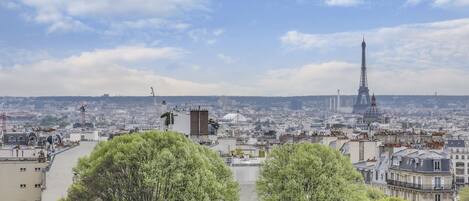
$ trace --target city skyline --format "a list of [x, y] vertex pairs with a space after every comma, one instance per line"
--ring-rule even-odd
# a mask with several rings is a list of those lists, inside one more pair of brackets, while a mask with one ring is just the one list
[[469, 0], [430, 0], [374, 1], [362, 0], [272, 1], [240, 2], [197, 0], [173, 1], [161, 0], [154, 6], [155, 1], [144, 0], [138, 1], [123, 0], [112, 4], [108, 1], [100, 1], [93, 3], [87, 0], [68, 2], [23, 0], [7, 0], [0, 2], [0, 24], [5, 28], [0, 35], [0, 96], [7, 96], [118, 95], [149, 96], [149, 86], [155, 86], [158, 95], [225, 95], [280, 96], [333, 95], [339, 88], [343, 94], [352, 95], [357, 93], [361, 54], [360, 44], [364, 34], [367, 44], [368, 81], [372, 92], [378, 95], [431, 95], [436, 92], [442, 95], [468, 95], [469, 68], [467, 61], [469, 42]]

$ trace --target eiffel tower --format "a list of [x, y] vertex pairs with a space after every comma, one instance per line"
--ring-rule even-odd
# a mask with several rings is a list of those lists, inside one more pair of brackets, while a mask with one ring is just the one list
[[355, 102], [353, 108], [353, 113], [358, 114], [362, 114], [367, 110], [370, 105], [370, 98], [368, 86], [367, 82], [366, 63], [366, 44], [364, 39], [363, 37], [362, 48], [362, 59], [361, 70], [360, 83], [357, 98], [356, 96]]

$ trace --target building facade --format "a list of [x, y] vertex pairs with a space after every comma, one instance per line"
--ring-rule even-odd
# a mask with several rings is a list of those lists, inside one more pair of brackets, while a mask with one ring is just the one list
[[44, 152], [37, 149], [18, 149], [0, 149], [0, 200], [11, 201], [40, 201], [42, 191], [45, 187], [45, 180], [46, 168], [48, 165]]
[[455, 175], [455, 183], [458, 188], [469, 184], [469, 149], [467, 149], [466, 142], [463, 140], [447, 140], [445, 143], [445, 150], [450, 156], [450, 158], [452, 162], [453, 171]]
[[392, 155], [388, 172], [386, 177], [386, 181], [389, 189], [388, 194], [411, 201], [452, 201], [454, 197], [455, 189], [454, 191], [452, 165], [449, 156], [444, 151], [428, 150], [404, 149]]

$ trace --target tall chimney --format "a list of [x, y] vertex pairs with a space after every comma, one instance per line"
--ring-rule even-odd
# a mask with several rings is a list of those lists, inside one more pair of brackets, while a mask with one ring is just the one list
[[340, 110], [340, 89], [338, 89], [337, 92], [337, 100], [336, 105], [337, 103], [336, 109], [338, 113]]

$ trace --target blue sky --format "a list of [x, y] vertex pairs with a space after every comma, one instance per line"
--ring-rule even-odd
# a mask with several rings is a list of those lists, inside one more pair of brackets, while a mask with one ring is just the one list
[[469, 0], [264, 0], [215, 1], [203, 0], [80, 0], [71, 1], [50, 0], [0, 0], [0, 95], [17, 96], [70, 95], [100, 95], [106, 93], [113, 95], [148, 95], [149, 87], [154, 85], [160, 95], [269, 95], [277, 96], [334, 94], [338, 88], [347, 94], [355, 94], [358, 87], [361, 39], [364, 34], [368, 44], [369, 83], [371, 90], [377, 94], [428, 94], [469, 95], [469, 52]]

